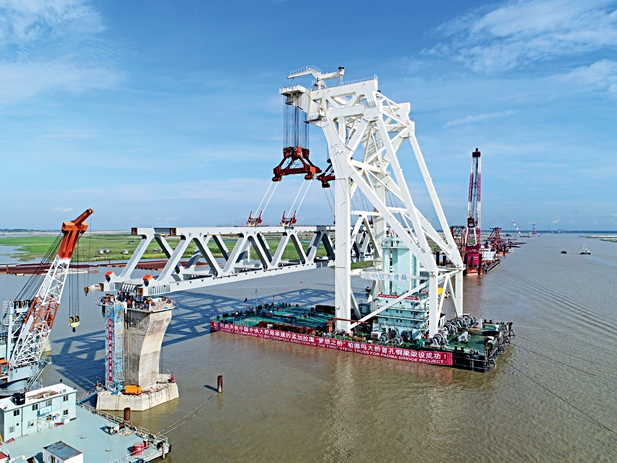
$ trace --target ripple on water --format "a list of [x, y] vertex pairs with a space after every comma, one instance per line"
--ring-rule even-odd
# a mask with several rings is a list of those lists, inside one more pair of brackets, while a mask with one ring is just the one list
[[[255, 288], [227, 286], [198, 293], [183, 293], [181, 307], [174, 316], [163, 350], [163, 367], [175, 372], [181, 399], [146, 412], [133, 414], [133, 420], [155, 430], [171, 425], [210, 399], [203, 411], [169, 435], [174, 449], [167, 461], [268, 462], [276, 461], [329, 462], [370, 461], [527, 461], [576, 462], [617, 460], [617, 410], [614, 392], [616, 324], [614, 298], [616, 288], [617, 245], [568, 235], [552, 235], [534, 239], [502, 260], [502, 265], [486, 276], [466, 278], [465, 298], [467, 310], [494, 320], [513, 320], [518, 335], [509, 351], [497, 360], [498, 368], [485, 375], [438, 367], [410, 364], [222, 333], [208, 334], [205, 315], [242, 301]], [[47, 379], [68, 378], [83, 389], [103, 355], [103, 320], [90, 299], [82, 296], [82, 326], [76, 335], [70, 332], [62, 306], [59, 321], [52, 334], [56, 364], [44, 374]], [[295, 277], [277, 283], [277, 295], [287, 290], [296, 298], [317, 296], [315, 289], [302, 288]], [[224, 375], [224, 393], [211, 399], [218, 374]], [[314, 274], [325, 280], [319, 291], [332, 288], [328, 271]], [[585, 241], [592, 251], [591, 259], [577, 255]], [[100, 275], [91, 277], [94, 284]]]

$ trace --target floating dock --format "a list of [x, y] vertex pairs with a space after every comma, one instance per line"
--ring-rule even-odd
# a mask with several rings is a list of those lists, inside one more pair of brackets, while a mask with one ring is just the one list
[[333, 334], [332, 329], [335, 320], [329, 306], [304, 307], [285, 304], [273, 304], [225, 314], [211, 319], [210, 326], [211, 332], [219, 331], [234, 334], [294, 343], [314, 347], [319, 347], [395, 360], [446, 366], [480, 372], [487, 372], [496, 365], [496, 358], [504, 351], [514, 334], [511, 323], [494, 323], [475, 320], [465, 326], [465, 320], [454, 319], [449, 322], [458, 328], [448, 336], [447, 343], [439, 347], [431, 347], [424, 338], [413, 341], [404, 341], [396, 345], [393, 338], [384, 342], [370, 338], [370, 333], [358, 332], [353, 336], [344, 336]]
[[0, 403], [4, 440], [0, 453], [6, 457], [6, 461], [25, 462], [62, 461], [52, 459], [54, 450], [69, 451], [89, 463], [107, 463], [111, 462], [134, 463], [148, 461], [165, 456], [172, 450], [167, 437], [130, 424], [130, 418], [126, 420], [95, 410], [88, 405], [76, 405], [76, 390], [64, 384], [57, 384], [21, 395], [17, 393], [14, 397], [2, 399]]

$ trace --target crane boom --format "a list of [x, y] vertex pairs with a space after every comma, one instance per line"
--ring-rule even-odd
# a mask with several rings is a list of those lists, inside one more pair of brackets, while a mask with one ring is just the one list
[[84, 221], [93, 213], [93, 209], [88, 209], [75, 220], [63, 223], [62, 228], [63, 237], [56, 256], [34, 298], [22, 325], [10, 357], [9, 370], [13, 370], [39, 362], [46, 342], [53, 326], [68, 273], [69, 265], [74, 251], [80, 236], [87, 230], [88, 226]]
[[476, 245], [480, 243], [481, 239], [481, 153], [477, 148], [472, 154], [468, 199], [467, 226], [468, 245]]
[[517, 231], [519, 235], [520, 238], [522, 234], [521, 231], [517, 225], [512, 218], [512, 223], [515, 228]]

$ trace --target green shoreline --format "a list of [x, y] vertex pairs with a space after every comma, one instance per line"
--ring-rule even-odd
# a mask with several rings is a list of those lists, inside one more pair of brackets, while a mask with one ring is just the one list
[[[88, 262], [127, 261], [134, 251], [141, 240], [141, 237], [125, 233], [96, 233], [94, 234], [87, 234], [81, 238], [73, 257], [73, 262]], [[57, 235], [31, 235], [4, 237], [0, 237], [0, 246], [10, 246], [19, 248], [9, 256], [24, 262], [38, 260], [45, 256], [58, 236]], [[167, 257], [160, 249], [160, 245], [154, 240], [148, 247], [141, 259], [163, 259]], [[292, 259], [298, 256], [292, 243], [288, 243], [283, 254], [283, 258]], [[209, 248], [215, 257], [222, 257], [222, 253], [214, 243], [209, 243]], [[191, 257], [196, 248], [195, 244], [191, 243], [183, 255], [183, 259]], [[179, 237], [164, 237], [171, 247], [175, 248], [179, 241]], [[321, 244], [316, 255], [321, 256], [328, 255]], [[229, 245], [235, 244], [235, 238], [229, 238]], [[308, 247], [309, 241], [303, 242], [304, 247]], [[270, 246], [276, 246], [277, 242], [271, 241]], [[103, 250], [102, 255], [98, 250]]]

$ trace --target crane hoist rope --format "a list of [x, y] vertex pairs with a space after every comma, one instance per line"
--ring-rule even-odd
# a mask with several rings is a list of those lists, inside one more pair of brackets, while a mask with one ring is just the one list
[[93, 213], [93, 209], [88, 209], [73, 221], [62, 223], [62, 238], [55, 257], [34, 297], [23, 321], [16, 331], [16, 337], [10, 357], [9, 370], [13, 370], [39, 363], [46, 342], [53, 326], [59, 307], [62, 294], [68, 274], [69, 265], [79, 238], [88, 228], [85, 220]]
[[[68, 320], [73, 332], [75, 332], [80, 323], [79, 304], [79, 297], [81, 285], [81, 274], [78, 270], [67, 277], [69, 289], [68, 309], [69, 315]], [[74, 261], [78, 264], [82, 263], [81, 242], [78, 242], [74, 254]]]
[[[262, 217], [270, 202], [278, 186], [278, 182], [271, 182], [268, 187], [258, 206], [255, 210], [257, 215], [254, 217], [252, 214], [252, 210], [249, 214], [246, 225], [251, 226], [259, 226], [262, 222]], [[261, 207], [265, 200], [265, 205], [262, 210]], [[274, 185], [274, 188], [271, 187]]]
[[49, 267], [51, 261], [57, 252], [63, 234], [60, 234], [55, 237], [54, 241], [47, 251], [26, 283], [15, 298], [15, 300], [22, 301], [30, 300], [34, 299], [35, 294], [40, 285], [40, 277]]
[[[333, 196], [331, 192], [331, 191], [326, 188], [321, 189], [323, 190], [328, 203], [330, 210], [334, 217], [334, 210], [332, 204], [334, 203], [334, 199], [333, 197], [331, 202], [330, 200], [330, 196]], [[329, 197], [328, 191], [330, 191], [330, 195]]]
[[[305, 179], [301, 185], [292, 204], [289, 209], [291, 215], [291, 211], [293, 211], [293, 215], [291, 217], [287, 217], [285, 211], [283, 212], [283, 216], [281, 221], [281, 225], [287, 226], [292, 225], [296, 223], [296, 215], [303, 203], [307, 193], [311, 185], [311, 181]], [[304, 192], [299, 202], [298, 201], [298, 197], [304, 188]]]

